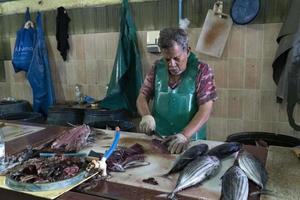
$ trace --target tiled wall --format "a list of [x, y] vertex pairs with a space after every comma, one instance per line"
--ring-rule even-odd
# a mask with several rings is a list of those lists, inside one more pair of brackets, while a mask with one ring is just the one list
[[[215, 72], [216, 83], [218, 90], [218, 99], [215, 103], [213, 112], [208, 124], [208, 138], [215, 140], [223, 140], [231, 133], [242, 131], [264, 131], [287, 134], [299, 137], [299, 133], [295, 133], [289, 126], [284, 105], [280, 105], [275, 102], [275, 96], [276, 86], [272, 79], [272, 62], [277, 46], [275, 40], [282, 23], [271, 23], [269, 24], [259, 24], [243, 26], [233, 26], [232, 30], [222, 57], [223, 58], [219, 59], [203, 55], [198, 55], [202, 60], [208, 62], [213, 68]], [[74, 87], [76, 83], [82, 85], [83, 92], [98, 99], [102, 99], [105, 95], [106, 91], [106, 86], [109, 81], [117, 48], [118, 36], [118, 32], [112, 32], [108, 33], [102, 33], [75, 35], [71, 35], [70, 40], [71, 48], [68, 61], [64, 63], [56, 48], [56, 43], [55, 36], [51, 36], [47, 37], [48, 45], [48, 50], [56, 94], [58, 101], [69, 101], [74, 99]], [[7, 83], [3, 83], [0, 87], [1, 91], [6, 91], [6, 93], [1, 93], [1, 96], [10, 95], [23, 99], [32, 100], [31, 90], [27, 81], [24, 73], [14, 74], [10, 61], [6, 61], [5, 66], [7, 79]], [[144, 75], [149, 69], [154, 61], [160, 57], [147, 53], [145, 48], [146, 44], [146, 31], [140, 31], [138, 35], [143, 66]], [[200, 33], [201, 28], [194, 28], [189, 30], [190, 40], [190, 45], [194, 50]], [[300, 116], [300, 109], [296, 111], [297, 116]], [[14, 44], [13, 37], [11, 44]]]

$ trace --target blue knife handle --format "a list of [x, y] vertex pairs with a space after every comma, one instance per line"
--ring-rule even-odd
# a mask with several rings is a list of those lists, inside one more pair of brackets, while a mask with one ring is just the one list
[[108, 159], [111, 155], [117, 146], [120, 138], [120, 132], [118, 129], [115, 134], [114, 140], [108, 151], [105, 152], [104, 157], [104, 158]]

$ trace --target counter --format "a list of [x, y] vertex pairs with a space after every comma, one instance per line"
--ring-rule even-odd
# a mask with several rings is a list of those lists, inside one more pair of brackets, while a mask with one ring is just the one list
[[[61, 200], [80, 199], [131, 199], [155, 199], [155, 196], [164, 193], [170, 192], [176, 182], [177, 175], [172, 176], [172, 180], [165, 179], [160, 177], [159, 176], [168, 170], [175, 158], [175, 155], [163, 154], [148, 154], [147, 152], [151, 151], [150, 141], [151, 139], [143, 134], [135, 133], [122, 132], [121, 136], [120, 145], [128, 146], [136, 142], [142, 144], [145, 148], [147, 159], [151, 160], [151, 165], [149, 166], [131, 169], [124, 173], [112, 173], [113, 177], [106, 181], [101, 181], [96, 188], [82, 193], [74, 189], [57, 198]], [[66, 127], [48, 126], [43, 130], [14, 140], [7, 143], [7, 150], [9, 154], [12, 154], [18, 152], [27, 145], [37, 146], [61, 134], [63, 130], [67, 129]], [[207, 199], [219, 199], [220, 183], [219, 177], [223, 174], [219, 173], [217, 177], [204, 183], [203, 185], [183, 191], [178, 196], [188, 200], [191, 199], [199, 199], [199, 195]], [[5, 199], [41, 199], [17, 192], [0, 189], [1, 198], [5, 196]], [[264, 148], [255, 147], [246, 145], [245, 148], [264, 162], [265, 162], [267, 154], [267, 150]], [[112, 137], [104, 137], [109, 139], [98, 141], [91, 149], [103, 152], [103, 149], [108, 148], [104, 146], [111, 145]], [[141, 181], [144, 178], [151, 177], [151, 176], [156, 178], [160, 185], [156, 186], [150, 185]], [[222, 171], [227, 169], [223, 167], [230, 167], [233, 162], [233, 156], [224, 162], [222, 162]], [[220, 143], [215, 141], [204, 141], [212, 147]], [[113, 131], [104, 130], [108, 136], [113, 136]], [[256, 191], [256, 187], [251, 182], [250, 186], [252, 191]], [[251, 199], [258, 199], [256, 196]], [[89, 151], [89, 149], [85, 149], [84, 151]]]

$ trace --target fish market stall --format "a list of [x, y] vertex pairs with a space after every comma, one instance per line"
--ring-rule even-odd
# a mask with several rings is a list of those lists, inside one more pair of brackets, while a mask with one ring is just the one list
[[[156, 148], [152, 141], [153, 138], [138, 133], [122, 132], [121, 130], [121, 135], [118, 146], [121, 147], [130, 147], [136, 144], [142, 145], [145, 158], [144, 161], [145, 165], [133, 168], [130, 167], [123, 172], [110, 172], [110, 178], [103, 180], [92, 178], [74, 188], [70, 191], [66, 190], [58, 199], [113, 199], [156, 199], [171, 192], [174, 188], [178, 177], [178, 173], [166, 177], [161, 176], [169, 171], [177, 156], [163, 152]], [[221, 166], [216, 175], [205, 181], [201, 185], [184, 190], [178, 193], [176, 197], [187, 199], [219, 199], [221, 194], [221, 186], [222, 182], [220, 178], [224, 174], [226, 170], [232, 166], [236, 155], [234, 154], [221, 161]], [[7, 153], [12, 154], [18, 153], [28, 145], [35, 147], [47, 142], [61, 135], [64, 130], [71, 129], [66, 127], [52, 126], [43, 126], [45, 129], [7, 142]], [[83, 154], [88, 154], [92, 151], [100, 153], [104, 153], [112, 143], [115, 132], [110, 130], [97, 130], [97, 136], [94, 143], [79, 152]], [[11, 190], [3, 189], [3, 186], [0, 190], [1, 197], [17, 199], [40, 199], [42, 198]], [[251, 146], [243, 146], [246, 150], [254, 155], [264, 162], [268, 151], [264, 148]], [[211, 148], [220, 144], [222, 142], [208, 141], [198, 141], [193, 144], [200, 143], [205, 143]], [[250, 192], [258, 191], [254, 184], [250, 183]], [[259, 197], [255, 196], [251, 199], [259, 199]]]

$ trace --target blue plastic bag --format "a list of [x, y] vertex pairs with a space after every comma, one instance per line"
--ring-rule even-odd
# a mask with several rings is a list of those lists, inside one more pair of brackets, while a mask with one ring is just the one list
[[30, 64], [27, 74], [27, 78], [31, 86], [33, 94], [33, 107], [34, 111], [43, 114], [43, 116], [47, 116], [48, 108], [55, 103], [55, 97], [50, 68], [45, 40], [44, 35], [42, 23], [42, 18], [41, 13], [38, 12], [36, 20], [36, 24], [37, 36], [33, 54], [32, 61]]
[[[33, 51], [35, 43], [36, 35], [36, 31], [33, 27], [29, 26], [28, 28], [24, 28], [24, 26], [18, 30], [17, 33], [14, 51], [13, 54], [12, 62], [15, 72], [23, 71], [27, 72], [30, 64], [32, 60]], [[25, 22], [24, 24], [29, 21], [30, 21], [30, 17], [29, 8], [27, 8], [25, 16]]]

